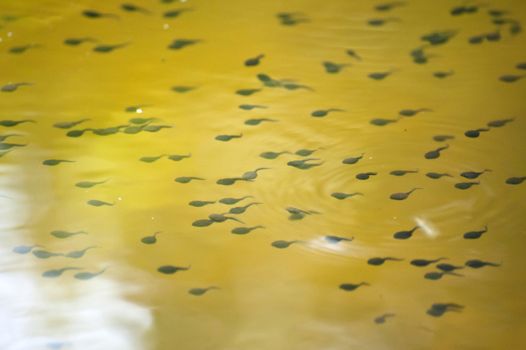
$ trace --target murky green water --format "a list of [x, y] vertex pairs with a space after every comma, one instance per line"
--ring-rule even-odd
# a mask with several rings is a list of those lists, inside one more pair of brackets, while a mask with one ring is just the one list
[[487, 3], [412, 1], [386, 3], [367, 1], [174, 1], [142, 0], [126, 4], [116, 1], [3, 0], [0, 6], [0, 348], [11, 350], [58, 349], [111, 350], [226, 349], [518, 349], [525, 344], [526, 304], [523, 298], [526, 232], [525, 178], [526, 42], [521, 26], [526, 20], [526, 3], [514, 0]]

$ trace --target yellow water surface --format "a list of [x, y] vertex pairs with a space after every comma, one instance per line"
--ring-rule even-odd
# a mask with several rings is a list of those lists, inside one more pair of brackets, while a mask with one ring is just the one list
[[[517, 184], [526, 174], [526, 38], [519, 25], [526, 22], [526, 2], [518, 0], [479, 2], [412, 0], [385, 3], [366, 0], [244, 0], [131, 1], [4, 0], [0, 1], [0, 155], [0, 349], [163, 350], [522, 349], [526, 344], [526, 257], [526, 182]], [[432, 279], [438, 263], [460, 268]], [[423, 268], [412, 265], [411, 260], [444, 258]], [[395, 239], [394, 233], [418, 227], [409, 239]], [[393, 200], [389, 196], [419, 187], [404, 200]], [[427, 62], [415, 62], [413, 50], [422, 48]], [[492, 264], [477, 269], [465, 264], [472, 259]], [[440, 315], [437, 304], [460, 305]], [[466, 232], [481, 231], [488, 229], [476, 239], [464, 239]], [[219, 199], [247, 197], [232, 205], [222, 204]], [[257, 65], [244, 65], [245, 60], [264, 54]], [[228, 210], [256, 202], [239, 215]], [[483, 172], [474, 180], [460, 175], [468, 171]], [[286, 152], [272, 160], [260, 155], [270, 152]], [[425, 36], [433, 33], [446, 42], [426, 41]], [[83, 232], [60, 238], [53, 231]], [[239, 178], [233, 185], [221, 185], [223, 178]], [[459, 189], [455, 183], [475, 182], [469, 189]], [[87, 120], [69, 128], [57, 123]], [[241, 136], [226, 141], [216, 140], [217, 135]], [[448, 174], [436, 180], [426, 175], [431, 172]], [[395, 170], [410, 170], [403, 177], [389, 174]], [[377, 266], [370, 258], [392, 258]], [[260, 168], [255, 179], [242, 174]], [[437, 158], [424, 155], [444, 147]], [[64, 41], [87, 37], [75, 46]], [[248, 97], [235, 91], [257, 89]], [[406, 110], [422, 110], [413, 116], [403, 116]], [[235, 233], [238, 227], [255, 228], [249, 232]], [[314, 111], [337, 109], [321, 117]], [[157, 233], [154, 244], [141, 241]], [[166, 265], [183, 269], [167, 274]], [[449, 135], [446, 141], [434, 140], [435, 135]], [[366, 181], [355, 176], [374, 172]], [[353, 165], [343, 160], [361, 156]], [[88, 188], [81, 181], [100, 182]], [[107, 53], [104, 47], [123, 44]], [[377, 119], [392, 121], [379, 127]], [[266, 108], [242, 109], [247, 104]], [[85, 16], [88, 9], [100, 15]], [[479, 128], [479, 137], [468, 137]], [[335, 197], [359, 192], [344, 199]]]

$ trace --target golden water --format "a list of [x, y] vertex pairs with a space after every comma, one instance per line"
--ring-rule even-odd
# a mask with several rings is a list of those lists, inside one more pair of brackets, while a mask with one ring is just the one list
[[[18, 82], [32, 83], [13, 92], [0, 92], [0, 120], [35, 120], [12, 127], [0, 126], [0, 134], [20, 133], [2, 142], [27, 145], [2, 154], [0, 161], [0, 349], [23, 349], [215, 349], [520, 349], [526, 343], [525, 258], [525, 185], [506, 185], [506, 178], [526, 176], [525, 144], [526, 78], [509, 84], [498, 80], [504, 74], [526, 74], [514, 66], [526, 60], [525, 34], [510, 35], [504, 25], [501, 40], [469, 45], [470, 36], [495, 31], [487, 9], [507, 10], [505, 17], [526, 23], [526, 2], [516, 0], [493, 1], [473, 14], [450, 16], [449, 9], [462, 4], [455, 1], [411, 1], [388, 12], [377, 12], [373, 1], [235, 1], [189, 0], [185, 2], [136, 1], [148, 14], [121, 11], [119, 1], [3, 0], [0, 5], [0, 86]], [[151, 125], [169, 125], [173, 128], [132, 134], [65, 136], [69, 130], [124, 125], [133, 117], [156, 118]], [[436, 267], [414, 267], [411, 259], [447, 257], [443, 262], [463, 266], [466, 260], [477, 259], [502, 264], [475, 269], [468, 267], [434, 281], [423, 277]], [[410, 51], [424, 44], [420, 36], [445, 29], [458, 32], [447, 43], [427, 48], [428, 64], [413, 64]], [[321, 165], [305, 170], [287, 166], [287, 162], [306, 158], [287, 153], [272, 161], [258, 156], [265, 151], [296, 151], [300, 149], [317, 149], [309, 158], [319, 158]], [[266, 87], [252, 96], [239, 96], [235, 90], [260, 88], [259, 72], [313, 88], [292, 90]], [[260, 202], [232, 220], [203, 227], [192, 226], [192, 222], [252, 201]], [[93, 246], [80, 260], [61, 256], [45, 259], [12, 251], [22, 244], [61, 254]], [[481, 184], [464, 191], [454, 187], [463, 171], [492, 169], [478, 178]], [[373, 118], [396, 119], [400, 110], [410, 108], [432, 109], [382, 127], [369, 124]], [[463, 132], [506, 117], [515, 121], [468, 139]], [[435, 303], [457, 303], [465, 308], [435, 318], [425, 312]], [[424, 154], [446, 143], [432, 140], [435, 134], [455, 135], [438, 160], [425, 159]], [[229, 186], [215, 184], [219, 178], [236, 177], [262, 166], [256, 181], [241, 181]], [[193, 200], [208, 200], [253, 195], [231, 207], [218, 202], [198, 208], [187, 204]], [[300, 11], [309, 20], [291, 26], [281, 25], [275, 14]], [[178, 162], [165, 157], [149, 164], [138, 159], [163, 154], [192, 154]], [[287, 206], [320, 212], [290, 221]], [[168, 275], [157, 272], [162, 265], [191, 266], [190, 270]], [[202, 40], [177, 51], [166, 48], [174, 39]], [[350, 64], [335, 75], [325, 72], [323, 61]], [[80, 14], [88, 8], [120, 17], [89, 19]], [[129, 44], [108, 54], [91, 51], [100, 44]], [[43, 272], [64, 267], [79, 267], [56, 278], [43, 278]], [[389, 199], [390, 194], [422, 187], [403, 202]], [[420, 226], [411, 239], [395, 240], [392, 233]], [[488, 232], [475, 241], [462, 238], [464, 232], [480, 230], [487, 224]], [[54, 123], [90, 118], [73, 129], [55, 128]], [[375, 266], [366, 263], [369, 258], [390, 256], [402, 259]], [[54, 230], [89, 232], [63, 239], [49, 235]], [[230, 233], [234, 227], [264, 225], [244, 236]], [[78, 46], [63, 45], [65, 38], [97, 38]], [[163, 18], [164, 11], [182, 8], [192, 9], [175, 18]], [[369, 18], [397, 17], [383, 26], [369, 26]], [[277, 240], [301, 240], [284, 250], [270, 245]], [[270, 118], [278, 121], [252, 126], [243, 123], [250, 118]], [[312, 118], [312, 110], [341, 108], [323, 118]], [[348, 293], [338, 287], [343, 283], [361, 283], [370, 283]], [[385, 80], [370, 80], [368, 73], [394, 70]], [[94, 272], [108, 270], [87, 281], [73, 277], [80, 272]], [[259, 66], [245, 67], [244, 60], [265, 53]], [[198, 297], [189, 293], [190, 288], [219, 286]], [[88, 189], [76, 187], [77, 181], [108, 181]], [[352, 242], [330, 243], [325, 236], [355, 237]], [[434, 181], [424, 175], [432, 170], [452, 174]], [[214, 139], [217, 135], [242, 133], [242, 137], [223, 142]], [[161, 230], [154, 245], [143, 244], [140, 239]], [[45, 159], [67, 159], [75, 162], [46, 167]], [[330, 194], [360, 192], [365, 195], [338, 200]], [[185, 184], [173, 180], [184, 175], [205, 178]], [[37, 45], [19, 54], [9, 52], [10, 48], [30, 44]], [[398, 178], [388, 172], [399, 169], [419, 171]], [[342, 164], [343, 159], [365, 153], [355, 165]], [[172, 92], [172, 86], [192, 86], [196, 89], [185, 93]], [[267, 109], [241, 110], [239, 104], [266, 105]], [[86, 204], [95, 198], [115, 205], [96, 207]], [[396, 314], [381, 325], [373, 320], [384, 313]], [[378, 172], [368, 180], [356, 180], [356, 173]], [[434, 78], [433, 71], [454, 71], [445, 79]], [[144, 105], [138, 114], [125, 112], [126, 106]], [[345, 54], [348, 48], [357, 51], [362, 61]]]

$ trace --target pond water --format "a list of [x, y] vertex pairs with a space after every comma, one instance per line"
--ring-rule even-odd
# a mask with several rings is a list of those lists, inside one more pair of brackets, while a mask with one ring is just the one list
[[162, 0], [110, 1], [2, 0], [0, 12], [0, 348], [11, 350], [58, 349], [99, 350], [240, 349], [520, 349], [526, 342], [525, 260], [526, 228], [526, 141], [526, 41], [521, 25], [526, 22], [526, 2], [515, 0], [485, 2], [439, 1], [272, 1]]

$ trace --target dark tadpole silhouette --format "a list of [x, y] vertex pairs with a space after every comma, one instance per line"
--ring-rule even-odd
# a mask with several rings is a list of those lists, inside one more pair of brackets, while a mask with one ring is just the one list
[[390, 195], [390, 199], [393, 200], [397, 200], [399, 201], [407, 199], [415, 190], [420, 190], [423, 188], [414, 188], [407, 192], [404, 192], [394, 193]]
[[355, 164], [361, 160], [363, 158], [364, 154], [363, 152], [360, 156], [355, 156], [346, 158], [341, 162], [344, 164], [350, 165]]
[[187, 158], [189, 158], [193, 155], [190, 153], [188, 154], [182, 154], [184, 155], [178, 154], [172, 154], [167, 156], [168, 159], [174, 161], [180, 161]]
[[33, 249], [37, 248], [41, 248], [41, 246], [39, 245], [30, 245], [32, 246], [24, 245], [20, 245], [22, 246], [18, 246], [14, 247], [12, 251], [15, 253], [20, 254], [26, 254], [30, 253]]
[[506, 75], [501, 75], [499, 78], [500, 81], [506, 83], [513, 83], [518, 81], [521, 79], [526, 77], [526, 75], [520, 75], [508, 74], [504, 74]]
[[10, 134], [4, 134], [0, 135], [0, 142], [2, 142], [11, 137], [22, 136], [21, 134], [12, 133]]
[[486, 132], [490, 130], [491, 129], [485, 128], [481, 128], [477, 129], [468, 130], [463, 134], [467, 137], [472, 138], [477, 138], [479, 137], [481, 132]]
[[26, 144], [20, 144], [8, 143], [4, 143], [0, 142], [0, 151], [4, 151], [9, 150], [15, 147], [24, 147], [28, 145]]
[[153, 235], [143, 237], [141, 240], [142, 243], [145, 244], [152, 245], [150, 244], [155, 244], [157, 241], [157, 235], [161, 233], [162, 232], [158, 231], [152, 234]]
[[370, 284], [366, 282], [361, 282], [357, 284], [349, 283], [344, 283], [339, 285], [339, 288], [344, 291], [349, 292], [353, 291], [357, 289], [362, 286], [370, 286]]
[[339, 243], [343, 241], [350, 242], [354, 240], [354, 237], [344, 237], [332, 235], [328, 235], [324, 236], [324, 238], [328, 243], [335, 244]]
[[73, 46], [78, 46], [84, 43], [89, 42], [96, 42], [96, 39], [88, 37], [83, 37], [79, 38], [68, 38], [64, 39], [63, 43], [64, 45]]
[[187, 266], [185, 267], [181, 266], [167, 265], [163, 265], [158, 268], [157, 271], [164, 274], [173, 274], [179, 271], [188, 271], [191, 267], [192, 266]]
[[246, 104], [242, 104], [237, 107], [240, 109], [250, 111], [250, 110], [259, 109], [266, 109], [267, 107], [263, 105]]
[[241, 177], [242, 179], [247, 180], [255, 180], [258, 176], [258, 172], [264, 170], [268, 170], [271, 168], [259, 167], [252, 171], [248, 171], [244, 173]]
[[248, 234], [253, 230], [261, 228], [262, 229], [266, 227], [259, 225], [255, 226], [249, 227], [237, 227], [231, 230], [232, 235], [233, 234], [242, 235]]
[[476, 259], [472, 259], [465, 262], [465, 266], [476, 269], [481, 268], [487, 266], [499, 267], [501, 265], [500, 264]]
[[47, 159], [42, 162], [43, 165], [51, 166], [55, 166], [60, 164], [63, 163], [72, 163], [76, 162], [71, 160], [57, 159]]
[[83, 268], [75, 267], [64, 267], [64, 268], [48, 270], [42, 273], [42, 277], [49, 278], [55, 278], [59, 277], [65, 272], [71, 270], [80, 270]]
[[184, 176], [182, 177], [178, 177], [173, 181], [183, 184], [187, 184], [195, 180], [197, 180], [202, 181], [206, 179], [198, 177], [190, 176]]
[[439, 142], [443, 142], [445, 141], [454, 139], [455, 137], [452, 135], [450, 135], [441, 134], [433, 136], [433, 140]]
[[497, 18], [505, 15], [509, 13], [506, 11], [495, 9], [490, 9], [489, 8], [488, 13], [491, 17], [497, 17]]
[[429, 160], [438, 158], [441, 156], [441, 152], [449, 148], [449, 146], [447, 143], [445, 146], [439, 147], [433, 150], [429, 151], [424, 154], [424, 158]]
[[268, 122], [276, 122], [279, 120], [268, 118], [252, 118], [251, 119], [247, 119], [244, 123], [245, 125], [254, 126], [260, 125], [261, 123]]
[[470, 231], [463, 234], [464, 239], [477, 239], [479, 238], [488, 231], [488, 228], [486, 224], [482, 230], [474, 231]]
[[52, 257], [63, 256], [65, 255], [61, 253], [55, 253], [43, 250], [33, 250], [32, 253], [34, 256], [40, 259], [47, 259]]
[[329, 61], [323, 61], [322, 64], [324, 68], [326, 73], [333, 74], [339, 73], [344, 67], [350, 66], [350, 64], [345, 64], [337, 63]]
[[363, 60], [362, 59], [355, 50], [351, 49], [347, 49], [349, 50], [346, 50], [347, 55], [359, 61]]
[[509, 185], [517, 185], [521, 184], [525, 179], [526, 181], [526, 176], [521, 176], [523, 177], [510, 177], [505, 180], [505, 183]]
[[89, 205], [96, 207], [108, 206], [112, 206], [115, 204], [113, 203], [107, 202], [99, 200], [94, 199], [92, 200], [88, 200], [86, 203]]
[[70, 232], [61, 230], [53, 230], [55, 231], [51, 231], [50, 234], [55, 237], [60, 239], [64, 239], [77, 235], [83, 234], [87, 234], [87, 232], [83, 231]]
[[216, 183], [220, 185], [229, 186], [234, 184], [238, 181], [244, 181], [251, 182], [254, 180], [248, 180], [241, 177], [236, 177], [234, 178], [222, 178], [217, 180]]
[[305, 158], [307, 159], [294, 160], [287, 162], [287, 165], [299, 169], [303, 170], [307, 170], [313, 167], [321, 166], [324, 162], [313, 163], [309, 163], [307, 162], [312, 161], [321, 160], [318, 158]]
[[383, 126], [394, 123], [398, 122], [399, 119], [388, 119], [380, 118], [377, 118], [370, 120], [369, 123], [376, 126]]
[[441, 45], [447, 43], [451, 38], [455, 36], [457, 32], [455, 31], [435, 31], [437, 32], [432, 32], [428, 34], [424, 35], [421, 36], [420, 39], [427, 42], [431, 45], [435, 46], [437, 45]]
[[86, 121], [88, 121], [91, 119], [88, 119], [84, 118], [86, 119], [75, 120], [77, 121], [65, 122], [58, 122], [53, 124], [53, 127], [63, 129], [68, 129], [78, 125]]
[[379, 174], [375, 172], [362, 172], [364, 173], [359, 173], [356, 175], [355, 176], [356, 179], [361, 180], [368, 180], [371, 176], [375, 176]]
[[390, 11], [398, 7], [404, 6], [407, 3], [404, 1], [392, 1], [390, 2], [382, 3], [374, 6], [375, 11], [384, 12]]
[[171, 89], [173, 91], [180, 94], [186, 93], [194, 90], [198, 87], [194, 86], [187, 86], [180, 85], [176, 86], [172, 86]]
[[227, 205], [233, 205], [245, 199], [249, 198], [253, 198], [253, 196], [252, 196], [248, 195], [250, 196], [237, 197], [239, 198], [228, 197], [220, 199], [219, 202], [220, 203]]
[[110, 53], [118, 49], [123, 48], [129, 45], [129, 43], [119, 43], [117, 44], [101, 44], [96, 46], [91, 50], [98, 53]]
[[[157, 132], [163, 129], [169, 128], [173, 128], [172, 127], [171, 125], [152, 125], [148, 124], [144, 126], [139, 130], [144, 130], [144, 131], [152, 133]], [[126, 133], [126, 130], [130, 128], [129, 126], [125, 131]]]
[[401, 240], [411, 238], [414, 232], [420, 228], [419, 226], [414, 226], [413, 228], [409, 230], [405, 230], [396, 232], [393, 234], [393, 238]]
[[104, 13], [94, 10], [89, 9], [82, 11], [82, 15], [90, 19], [110, 18], [114, 18], [115, 19], [119, 18], [117, 15], [109, 13]]
[[390, 22], [399, 22], [400, 20], [399, 18], [393, 17], [389, 17], [387, 18], [373, 18], [368, 20], [367, 23], [367, 24], [371, 26], [378, 27], [382, 26]]
[[97, 272], [80, 272], [74, 275], [74, 278], [80, 280], [89, 280], [98, 276], [102, 274], [107, 270], [105, 269], [103, 269]]
[[451, 177], [453, 176], [447, 173], [446, 173], [429, 172], [425, 174], [428, 178], [435, 179], [440, 179], [442, 177]]
[[474, 5], [466, 5], [464, 6], [459, 6], [453, 7], [450, 11], [450, 15], [453, 16], [459, 16], [465, 14], [472, 14], [477, 12], [479, 8], [478, 6]]
[[479, 182], [460, 182], [455, 184], [454, 187], [461, 190], [466, 190], [472, 187], [473, 186], [478, 185], [481, 183]]
[[225, 142], [227, 142], [233, 139], [240, 138], [244, 135], [242, 134], [220, 134], [222, 135], [217, 135], [215, 138], [215, 140]]
[[468, 43], [475, 45], [483, 43], [483, 42], [486, 38], [487, 37], [483, 34], [477, 34], [479, 35], [475, 35], [468, 38]]
[[509, 123], [514, 121], [516, 119], [514, 118], [509, 118], [505, 119], [500, 119], [491, 121], [486, 124], [488, 127], [493, 128], [497, 128], [502, 127]]
[[214, 201], [208, 201], [194, 200], [189, 202], [188, 205], [195, 207], [202, 207], [207, 205], [217, 203]]
[[435, 303], [431, 305], [431, 307], [425, 312], [429, 315], [435, 317], [441, 317], [444, 313], [449, 312], [460, 312], [463, 310], [464, 306], [454, 303]]
[[192, 223], [192, 226], [197, 227], [205, 227], [209, 226], [214, 223], [214, 221], [205, 219], [199, 219], [201, 220], [197, 220]]
[[314, 117], [324, 117], [328, 115], [329, 113], [334, 112], [344, 112], [344, 110], [342, 109], [334, 108], [330, 108], [328, 109], [322, 109], [311, 112], [311, 116]]
[[418, 173], [418, 170], [394, 170], [389, 173], [389, 174], [395, 176], [403, 176], [407, 174], [414, 173]]
[[440, 272], [434, 271], [433, 272], [429, 272], [424, 275], [424, 278], [430, 280], [439, 280], [445, 275], [450, 275], [457, 276], [461, 277], [462, 275], [449, 271], [444, 271]]
[[430, 55], [426, 54], [425, 49], [430, 45], [426, 45], [415, 48], [410, 53], [410, 54], [413, 59], [414, 64], [426, 64], [433, 55]]
[[263, 73], [260, 73], [256, 76], [260, 82], [263, 83], [264, 86], [273, 88], [276, 87], [283, 87], [284, 80], [280, 80], [274, 79], [267, 74]]
[[281, 25], [288, 26], [294, 26], [301, 23], [308, 22], [309, 20], [301, 13], [297, 13], [281, 12], [276, 15], [279, 20]]
[[390, 318], [396, 316], [394, 313], [387, 313], [383, 314], [374, 318], [374, 323], [379, 324], [384, 324], [388, 318]]
[[448, 70], [450, 71], [437, 71], [433, 72], [433, 76], [436, 78], [440, 79], [444, 79], [450, 76], [454, 75], [454, 71], [452, 70]]
[[78, 137], [82, 136], [85, 132], [94, 130], [90, 128], [84, 128], [86, 129], [71, 130], [66, 133], [66, 136], [71, 137]]
[[175, 50], [180, 50], [186, 47], [194, 45], [201, 42], [201, 40], [197, 39], [175, 39], [168, 45], [168, 49]]
[[285, 154], [290, 154], [290, 152], [286, 151], [277, 152], [267, 151], [269, 152], [264, 152], [259, 155], [262, 158], [272, 160], [270, 159], [275, 159], [279, 157], [280, 155]]
[[312, 91], [314, 91], [312, 88], [306, 85], [304, 85], [292, 82], [284, 82], [282, 85], [282, 87], [288, 90], [292, 90], [290, 91], [301, 89]]
[[304, 157], [309, 156], [316, 152], [319, 149], [300, 149], [293, 153], [296, 155]]
[[35, 123], [35, 121], [34, 120], [26, 119], [24, 120], [0, 120], [0, 126], [11, 127], [13, 127], [23, 123]]
[[265, 56], [264, 54], [260, 54], [256, 56], [245, 60], [244, 65], [248, 67], [255, 66], [259, 65], [262, 58], [266, 57]]
[[1, 92], [13, 92], [17, 91], [19, 87], [28, 86], [34, 85], [32, 83], [24, 82], [19, 82], [17, 83], [10, 83], [2, 86], [0, 89]]
[[81, 188], [88, 189], [86, 188], [91, 188], [98, 185], [106, 183], [106, 182], [110, 180], [108, 179], [100, 181], [81, 181], [76, 183], [75, 186]]
[[146, 14], [151, 14], [151, 11], [148, 10], [142, 7], [129, 3], [125, 3], [121, 4], [121, 9], [124, 11], [133, 13], [134, 12]]
[[139, 161], [141, 161], [147, 163], [152, 163], [166, 156], [166, 154], [161, 154], [163, 155], [155, 156], [144, 156], [140, 158], [139, 157]]
[[213, 213], [215, 214], [210, 214], [208, 218], [212, 221], [217, 223], [221, 223], [226, 221], [229, 220], [235, 221], [240, 223], [244, 224], [244, 222], [236, 218], [228, 216], [225, 216], [225, 213], [221, 214]]
[[211, 290], [219, 290], [220, 288], [216, 286], [209, 286], [211, 287], [201, 288], [192, 288], [188, 290], [188, 293], [194, 296], [201, 296]]
[[244, 206], [236, 207], [231, 208], [229, 211], [230, 214], [241, 214], [245, 212], [248, 208], [254, 205], [258, 205], [263, 203], [257, 202], [251, 202]]
[[261, 91], [261, 89], [239, 89], [238, 91], [237, 89], [235, 93], [241, 96], [250, 96]]
[[416, 115], [422, 112], [432, 112], [432, 110], [427, 108], [419, 108], [417, 109], [403, 109], [399, 111], [399, 115], [406, 117], [411, 117]]
[[367, 264], [375, 266], [379, 266], [384, 264], [387, 261], [403, 261], [403, 259], [392, 257], [375, 257], [368, 259]]
[[96, 246], [90, 246], [81, 250], [71, 251], [64, 255], [66, 257], [76, 259], [82, 258], [86, 253], [88, 250], [93, 249], [98, 247]]
[[378, 80], [383, 80], [390, 76], [393, 72], [394, 74], [394, 70], [390, 70], [390, 71], [381, 72], [377, 72], [369, 73], [368, 76], [370, 79], [380, 81]]
[[182, 13], [190, 11], [192, 11], [192, 9], [188, 8], [182, 8], [180, 9], [170, 10], [163, 13], [163, 17], [166, 18], [173, 19], [179, 17]]
[[332, 197], [339, 200], [343, 200], [351, 197], [359, 195], [363, 196], [364, 194], [360, 192], [348, 193], [338, 192], [334, 192], [330, 194]]
[[287, 248], [291, 245], [296, 243], [300, 243], [303, 241], [295, 240], [290, 241], [280, 240], [276, 240], [278, 241], [274, 241], [270, 244], [275, 248], [281, 249], [285, 249]]
[[410, 264], [417, 267], [425, 267], [431, 264], [447, 259], [448, 258], [442, 257], [435, 259], [415, 259], [411, 260]]
[[123, 125], [105, 128], [93, 129], [91, 130], [94, 135], [103, 136], [113, 135], [119, 133], [122, 128], [127, 128], [130, 126], [126, 124], [127, 125]]
[[465, 267], [463, 266], [457, 266], [447, 263], [440, 263], [435, 266], [438, 268], [438, 269], [444, 272], [451, 272], [459, 269], [463, 269]]
[[460, 176], [461, 176], [468, 179], [475, 179], [479, 177], [481, 175], [487, 172], [491, 172], [491, 170], [489, 169], [485, 169], [479, 172], [473, 171], [466, 171], [461, 173]]

